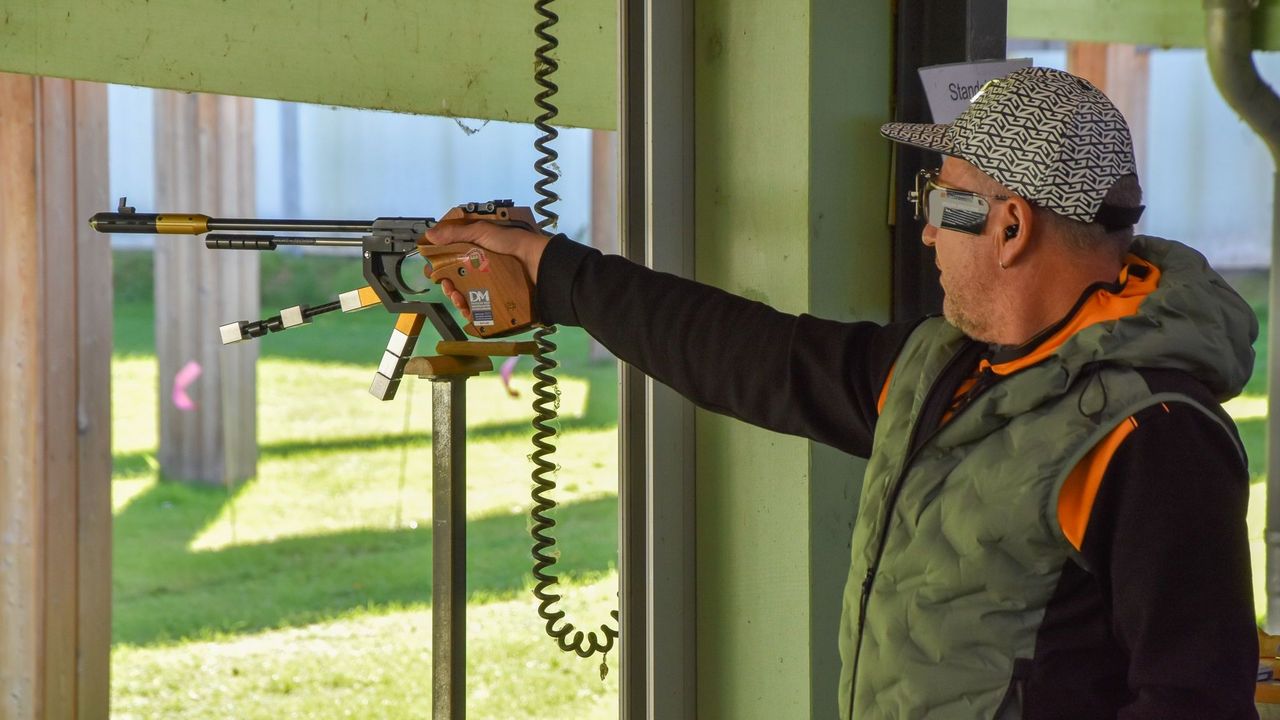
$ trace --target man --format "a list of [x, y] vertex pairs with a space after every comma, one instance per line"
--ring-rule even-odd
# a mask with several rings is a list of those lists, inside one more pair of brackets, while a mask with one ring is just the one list
[[[1255, 718], [1252, 695], [1257, 656], [1245, 520], [1248, 476], [1239, 438], [1219, 403], [1239, 392], [1251, 373], [1257, 322], [1249, 308], [1195, 252], [1177, 243], [1132, 234], [1142, 209], [1129, 131], [1117, 108], [1093, 86], [1064, 72], [1031, 67], [989, 84], [952, 125], [887, 124], [885, 137], [943, 153], [941, 172], [923, 174], [913, 194], [926, 221], [923, 242], [935, 248], [945, 294], [944, 317], [883, 326], [799, 317], [589, 250], [566, 239], [484, 225], [432, 230], [431, 243], [468, 241], [521, 258], [536, 283], [540, 315], [544, 322], [581, 325], [617, 354], [700, 405], [779, 432], [801, 435], [868, 458], [839, 639], [842, 661], [841, 718], [1125, 718]], [[447, 286], [454, 303], [466, 310], [462, 296]]]

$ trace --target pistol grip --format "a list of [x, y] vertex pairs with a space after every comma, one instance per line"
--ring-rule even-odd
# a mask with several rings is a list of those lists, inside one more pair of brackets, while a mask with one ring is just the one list
[[521, 263], [515, 257], [491, 252], [470, 243], [457, 243], [448, 245], [420, 246], [419, 251], [429, 264], [423, 273], [436, 284], [448, 278], [468, 300], [473, 318], [463, 329], [466, 333], [479, 338], [495, 338], [523, 332], [535, 325], [537, 321], [534, 315], [532, 285]]

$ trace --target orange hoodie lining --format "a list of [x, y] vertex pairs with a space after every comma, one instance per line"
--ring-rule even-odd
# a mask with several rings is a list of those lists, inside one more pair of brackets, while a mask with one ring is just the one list
[[[1125, 261], [1125, 265], [1117, 281], [1123, 288], [1117, 293], [1101, 291], [1092, 294], [1067, 323], [1028, 354], [1007, 362], [990, 365], [991, 370], [999, 375], [1008, 375], [1036, 364], [1050, 356], [1075, 334], [1092, 325], [1133, 315], [1144, 300], [1158, 286], [1160, 278], [1159, 268], [1131, 254]], [[1145, 279], [1130, 273], [1130, 265], [1139, 265], [1148, 269]]]
[[877, 401], [877, 415], [882, 414], [883, 408], [887, 400], [888, 389], [896, 367], [896, 363], [891, 366], [884, 382]]
[[[1091, 511], [1105, 473], [1114, 454], [1131, 432], [1140, 427], [1136, 417], [1131, 416], [1115, 428], [1078, 463], [1066, 480], [1059, 494], [1058, 511], [1059, 524], [1068, 540], [1077, 550], [1081, 550], [1084, 537], [1091, 515]], [[1159, 406], [1167, 413], [1172, 412], [1165, 402]]]
[[1059, 523], [1064, 535], [1076, 550], [1081, 550], [1085, 533], [1102, 479], [1113, 455], [1127, 437], [1137, 426], [1136, 420], [1132, 417], [1117, 426], [1082, 459], [1071, 472], [1060, 491], [1057, 510]]

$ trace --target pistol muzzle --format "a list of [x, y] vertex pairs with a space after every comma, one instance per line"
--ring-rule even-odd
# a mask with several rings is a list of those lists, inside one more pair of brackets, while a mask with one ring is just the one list
[[128, 212], [102, 212], [94, 215], [90, 220], [91, 227], [98, 232], [109, 233], [154, 234], [173, 234], [196, 235], [208, 232], [210, 216], [198, 214], [155, 214]]

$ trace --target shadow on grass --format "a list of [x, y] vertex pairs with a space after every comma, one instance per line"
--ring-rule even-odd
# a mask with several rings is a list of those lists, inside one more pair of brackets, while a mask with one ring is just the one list
[[[189, 551], [190, 540], [215, 519], [230, 496], [225, 490], [161, 482], [132, 501], [116, 519], [113, 637], [114, 644], [149, 645], [230, 633], [247, 633], [313, 623], [352, 612], [432, 602], [431, 562], [432, 530], [425, 528], [390, 530], [363, 529], [234, 546], [208, 551]], [[490, 516], [468, 521], [468, 597], [488, 599], [514, 596], [524, 589], [529, 574], [529, 541], [524, 514]], [[563, 524], [557, 535], [566, 549], [566, 565], [578, 577], [597, 577], [616, 566], [616, 498], [606, 498], [561, 505], [554, 514]]]
[[[231, 633], [245, 633], [310, 624], [358, 610], [385, 609], [431, 602], [431, 529], [361, 529], [232, 546], [212, 551], [190, 551], [191, 541], [220, 517], [225, 505], [249, 484], [231, 490], [161, 481], [134, 498], [115, 518], [113, 643], [151, 645]], [[529, 579], [530, 545], [525, 514], [486, 516], [468, 521], [468, 597], [485, 600], [514, 596], [522, 591]], [[562, 523], [554, 532], [565, 551], [567, 567], [579, 578], [594, 578], [616, 567], [617, 498], [606, 498], [561, 505], [552, 515]], [[430, 444], [430, 432], [284, 441], [260, 446], [263, 459], [286, 459], [295, 454], [342, 453]], [[564, 430], [594, 430], [614, 426], [617, 421], [616, 376], [611, 365], [584, 368], [589, 390], [583, 415], [560, 421]], [[153, 473], [152, 451], [115, 454], [113, 473], [117, 478]], [[528, 420], [469, 427], [467, 436], [473, 440], [507, 437], [531, 431]]]

